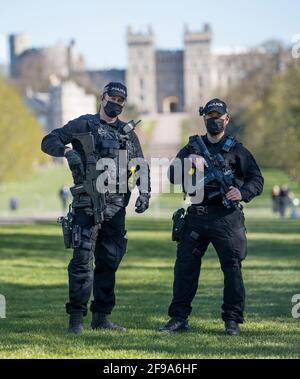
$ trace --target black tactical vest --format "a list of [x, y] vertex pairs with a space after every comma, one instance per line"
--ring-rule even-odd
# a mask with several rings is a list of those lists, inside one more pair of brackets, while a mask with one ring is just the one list
[[95, 141], [95, 145], [96, 151], [99, 155], [99, 158], [108, 158], [117, 159], [119, 154], [119, 150], [127, 150], [127, 157], [129, 162], [134, 156], [134, 147], [132, 141], [129, 139], [124, 138], [125, 136], [122, 132], [122, 128], [125, 124], [120, 121], [117, 122], [117, 125], [111, 125], [104, 123], [102, 125], [100, 118], [98, 114], [94, 115], [88, 115], [84, 116], [88, 124], [88, 128], [92, 133], [94, 137]]
[[130, 191], [126, 194], [118, 194], [119, 176], [118, 178], [119, 168], [119, 150], [126, 150], [127, 160], [127, 164], [135, 155], [134, 146], [130, 138], [124, 138], [125, 136], [122, 132], [122, 128], [126, 124], [118, 120], [117, 125], [111, 125], [104, 123], [102, 124], [98, 113], [95, 115], [86, 115], [82, 118], [87, 121], [88, 130], [93, 134], [95, 142], [95, 148], [98, 159], [103, 158], [109, 158], [114, 160], [117, 168], [116, 176], [117, 182], [117, 194], [109, 194], [107, 198], [107, 203], [117, 204], [120, 206], [127, 206], [130, 196]]
[[[207, 147], [210, 153], [213, 155], [221, 154], [224, 158], [226, 163], [226, 167], [224, 169], [225, 171], [230, 170], [232, 170], [231, 163], [231, 155], [230, 153], [232, 150], [237, 144], [238, 143], [236, 139], [232, 136], [228, 135], [229, 136], [226, 136], [223, 143], [220, 143], [216, 145], [211, 144], [212, 149], [209, 148], [211, 147]], [[216, 182], [211, 182], [211, 183], [205, 186], [205, 195], [204, 202], [207, 203], [218, 203], [220, 199], [216, 198], [215, 200], [209, 201], [208, 201], [207, 197], [207, 193], [217, 191], [220, 185]], [[197, 135], [195, 136], [190, 137], [190, 142], [193, 142], [194, 139], [198, 137]], [[192, 147], [190, 147], [191, 151], [192, 153]], [[233, 173], [234, 175], [234, 170]]]

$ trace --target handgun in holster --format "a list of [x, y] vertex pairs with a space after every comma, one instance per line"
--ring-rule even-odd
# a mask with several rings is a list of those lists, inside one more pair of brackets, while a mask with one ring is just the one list
[[181, 208], [174, 213], [172, 218], [173, 222], [172, 235], [172, 241], [179, 242], [181, 241], [183, 233], [186, 220], [185, 217], [186, 216], [186, 212], [184, 208]]
[[72, 247], [72, 239], [73, 219], [73, 215], [71, 211], [71, 205], [68, 213], [66, 217], [61, 217], [56, 221], [62, 225], [63, 236], [65, 247], [67, 249]]
[[78, 225], [74, 225], [72, 229], [72, 246], [73, 248], [77, 248], [80, 247], [81, 241], [81, 227]]

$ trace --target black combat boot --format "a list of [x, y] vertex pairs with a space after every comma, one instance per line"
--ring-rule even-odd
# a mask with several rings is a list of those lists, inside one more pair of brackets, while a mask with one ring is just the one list
[[80, 313], [72, 313], [70, 316], [69, 323], [69, 327], [68, 332], [71, 333], [78, 334], [82, 333], [83, 329], [83, 315], [80, 311]]
[[162, 332], [178, 332], [187, 331], [189, 328], [188, 321], [184, 319], [176, 317], [174, 317], [170, 319], [167, 324], [159, 328], [159, 331]]
[[102, 313], [96, 312], [95, 311], [92, 315], [92, 317], [91, 328], [94, 330], [113, 330], [117, 331], [126, 332], [126, 328], [120, 326], [115, 324], [109, 320], [107, 319], [107, 315]]
[[236, 336], [240, 334], [240, 330], [239, 325], [236, 321], [230, 320], [229, 320], [225, 322], [225, 334], [228, 335], [232, 336]]

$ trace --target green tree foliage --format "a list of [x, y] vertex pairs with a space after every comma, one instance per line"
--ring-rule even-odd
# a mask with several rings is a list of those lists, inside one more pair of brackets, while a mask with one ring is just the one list
[[243, 139], [264, 166], [283, 169], [300, 182], [300, 63], [296, 62], [286, 71], [282, 74], [274, 78], [267, 93], [262, 97], [255, 101], [245, 114], [244, 119], [246, 127], [244, 131]]
[[41, 140], [43, 136], [42, 129], [32, 114], [26, 108], [19, 93], [4, 80], [0, 80], [0, 170], [0, 183], [12, 179], [17, 180], [31, 173], [34, 164], [38, 164], [46, 161], [47, 157], [41, 152], [40, 148]]
[[229, 93], [225, 98], [229, 106], [232, 116], [230, 132], [242, 139], [244, 131], [247, 126], [248, 117], [247, 119], [248, 111], [255, 106], [257, 100], [265, 98], [268, 94], [274, 78], [278, 76], [280, 72], [280, 51], [279, 47], [278, 53], [269, 51], [262, 54], [255, 53], [255, 51], [248, 54], [248, 58], [246, 62], [253, 62], [258, 61], [251, 69], [244, 67], [246, 74], [244, 78], [240, 81], [239, 85], [231, 89]]

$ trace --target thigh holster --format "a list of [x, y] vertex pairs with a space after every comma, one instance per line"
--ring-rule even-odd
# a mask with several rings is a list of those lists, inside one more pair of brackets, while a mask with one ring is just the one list
[[98, 226], [94, 226], [90, 228], [82, 227], [84, 226], [75, 225], [73, 226], [72, 235], [72, 245], [73, 249], [82, 247], [85, 250], [93, 251], [94, 253], [97, 238], [98, 234], [99, 228]]

